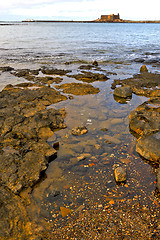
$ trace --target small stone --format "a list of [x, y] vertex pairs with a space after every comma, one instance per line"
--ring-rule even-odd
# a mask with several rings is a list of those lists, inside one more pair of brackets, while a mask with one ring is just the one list
[[71, 213], [71, 209], [63, 207], [60, 207], [61, 212], [62, 216], [63, 217], [64, 217]]
[[86, 159], [87, 158], [83, 155], [79, 156], [77, 158], [78, 161], [82, 161]]
[[88, 131], [86, 127], [76, 127], [72, 129], [72, 134], [76, 136], [86, 134]]
[[97, 66], [98, 66], [98, 62], [96, 61], [95, 60], [92, 64], [92, 65]]
[[52, 149], [49, 149], [45, 155], [46, 158], [48, 162], [50, 162], [56, 158], [57, 156], [57, 151], [56, 150], [51, 148]]
[[116, 182], [122, 182], [126, 181], [127, 175], [126, 169], [122, 167], [118, 167], [116, 168], [114, 174], [115, 172], [115, 178]]
[[107, 128], [103, 128], [102, 127], [101, 131], [105, 132], [109, 130]]
[[147, 65], [143, 65], [140, 69], [140, 71], [141, 73], [146, 72], [148, 72], [148, 70], [146, 66]]
[[53, 148], [57, 150], [59, 147], [59, 142], [55, 142], [54, 144], [53, 142]]

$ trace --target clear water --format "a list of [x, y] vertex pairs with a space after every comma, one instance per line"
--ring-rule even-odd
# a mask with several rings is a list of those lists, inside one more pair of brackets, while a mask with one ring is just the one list
[[[111, 84], [114, 79], [121, 79], [129, 77], [138, 72], [142, 64], [136, 59], [142, 59], [150, 71], [160, 71], [160, 24], [127, 24], [89, 23], [22, 23], [10, 25], [0, 25], [0, 66], [12, 65], [15, 69], [24, 68], [29, 68], [36, 69], [44, 65], [60, 68], [69, 69], [76, 73], [80, 65], [84, 63], [91, 63], [95, 60], [98, 62], [102, 72], [107, 74], [110, 79], [105, 82], [95, 82], [93, 85], [100, 88], [100, 93], [95, 95], [81, 96], [74, 96], [74, 100], [69, 100], [50, 106], [58, 109], [59, 108], [65, 107], [67, 114], [65, 120], [67, 128], [55, 133], [52, 140], [60, 141], [60, 146], [57, 159], [51, 163], [47, 171], [47, 178], [36, 186], [32, 194], [31, 199], [33, 207], [29, 206], [28, 209], [32, 218], [37, 218], [37, 221], [44, 219], [51, 223], [61, 220], [61, 215], [58, 208], [65, 205], [74, 210], [81, 205], [87, 206], [89, 200], [91, 207], [96, 202], [106, 204], [104, 197], [108, 191], [112, 192], [116, 192], [122, 195], [124, 201], [130, 199], [134, 202], [138, 197], [141, 205], [155, 207], [153, 202], [156, 185], [155, 180], [156, 180], [155, 169], [139, 157], [135, 151], [136, 139], [130, 134], [128, 114], [147, 99], [146, 98], [133, 95], [133, 98], [126, 104], [120, 104], [114, 100], [111, 88]], [[119, 165], [125, 165], [128, 172], [127, 185], [118, 187], [115, 182], [114, 177], [114, 168]], [[0, 75], [0, 90], [8, 83], [13, 84], [25, 80], [21, 78], [19, 79], [10, 74], [1, 72]], [[86, 125], [88, 129], [88, 134], [80, 137], [73, 137], [70, 130], [77, 125]], [[75, 164], [76, 158], [82, 154], [89, 154], [87, 160]], [[62, 83], [75, 81], [65, 76]], [[54, 198], [54, 191], [60, 191], [60, 195]], [[115, 139], [115, 143], [109, 143], [108, 138]], [[85, 189], [86, 181], [89, 187], [92, 191]], [[103, 128], [107, 128], [107, 132], [102, 131]], [[72, 62], [67, 66], [65, 62]], [[83, 200], [78, 202], [80, 196]], [[112, 199], [116, 199], [113, 194]]]

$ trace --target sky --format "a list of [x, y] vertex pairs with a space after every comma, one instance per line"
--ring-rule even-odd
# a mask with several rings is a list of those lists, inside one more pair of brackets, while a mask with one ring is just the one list
[[145, 0], [84, 0], [24, 0], [0, 0], [0, 21], [19, 21], [27, 19], [55, 20], [94, 20], [98, 18], [102, 15], [115, 14], [119, 13], [121, 18], [127, 20], [160, 20], [160, 0], [151, 0], [153, 1]]

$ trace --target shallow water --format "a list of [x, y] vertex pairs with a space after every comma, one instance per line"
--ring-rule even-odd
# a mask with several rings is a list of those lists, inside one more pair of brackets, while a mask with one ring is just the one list
[[[28, 207], [28, 211], [33, 218], [40, 222], [43, 220], [56, 224], [64, 224], [59, 208], [65, 206], [76, 212], [78, 208], [82, 206], [87, 209], [94, 205], [106, 205], [111, 201], [116, 204], [117, 199], [122, 201], [133, 201], [133, 204], [138, 203], [147, 208], [156, 206], [156, 199], [154, 195], [156, 187], [156, 178], [155, 167], [149, 164], [138, 156], [135, 150], [136, 139], [132, 135], [129, 130], [129, 113], [142, 103], [148, 98], [133, 95], [132, 99], [127, 101], [126, 104], [121, 104], [114, 99], [111, 85], [114, 79], [123, 79], [129, 77], [138, 72], [142, 63], [135, 61], [140, 58], [147, 62], [150, 72], [159, 71], [160, 51], [159, 45], [160, 31], [160, 24], [116, 24], [42, 23], [30, 23], [10, 26], [0, 26], [1, 30], [0, 40], [1, 44], [0, 52], [1, 56], [1, 61], [0, 66], [12, 66], [16, 69], [23, 68], [36, 69], [43, 66], [49, 66], [58, 68], [71, 69], [73, 73], [79, 72], [78, 68], [81, 64], [90, 63], [94, 60], [98, 61], [101, 72], [105, 73], [110, 79], [105, 82], [96, 82], [92, 85], [100, 88], [100, 93], [95, 95], [79, 96], [73, 96], [74, 99], [52, 105], [51, 107], [59, 109], [65, 107], [67, 114], [65, 121], [67, 128], [56, 132], [48, 141], [51, 144], [56, 141], [60, 142], [57, 159], [50, 164], [46, 174], [45, 179], [35, 186], [31, 196], [31, 201], [32, 205]], [[114, 176], [114, 172], [115, 166], [126, 166], [127, 172], [127, 180], [125, 186], [119, 186], [115, 183]], [[26, 80], [22, 78], [17, 78], [6, 72], [0, 72], [0, 88], [2, 89], [7, 83], [15, 84]], [[71, 128], [79, 126], [87, 126], [88, 134], [81, 136], [73, 136], [71, 133]], [[71, 82], [77, 82], [75, 79], [64, 76], [61, 84]], [[87, 158], [79, 162], [77, 158], [83, 155]], [[66, 61], [71, 64], [65, 65]]]

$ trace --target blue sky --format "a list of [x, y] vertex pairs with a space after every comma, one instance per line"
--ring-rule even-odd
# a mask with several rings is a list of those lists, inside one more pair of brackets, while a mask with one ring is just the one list
[[115, 14], [120, 13], [120, 18], [128, 20], [160, 20], [160, 0], [154, 0], [150, 1], [142, 0], [89, 0], [24, 0], [26, 1], [18, 0], [2, 0], [0, 3], [0, 21], [14, 20], [35, 19], [41, 19], [48, 20], [46, 19], [57, 20], [94, 20], [98, 18], [104, 14]]

